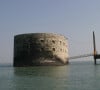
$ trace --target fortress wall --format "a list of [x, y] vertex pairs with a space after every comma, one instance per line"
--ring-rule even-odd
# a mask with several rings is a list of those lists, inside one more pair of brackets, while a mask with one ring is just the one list
[[34, 65], [36, 63], [41, 63], [39, 62], [43, 61], [43, 63], [46, 58], [47, 62], [55, 62], [55, 65], [58, 61], [63, 63], [64, 64], [68, 62], [68, 45], [67, 38], [64, 37], [64, 36], [56, 34], [50, 33], [32, 33], [30, 34], [26, 34], [16, 35], [14, 38], [14, 66], [23, 65]]

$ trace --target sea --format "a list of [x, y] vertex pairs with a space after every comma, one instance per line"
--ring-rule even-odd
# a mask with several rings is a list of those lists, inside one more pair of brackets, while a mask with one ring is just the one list
[[100, 64], [94, 65], [94, 63], [90, 61], [80, 62], [76, 61], [78, 62], [71, 62], [67, 65], [63, 66], [45, 66], [23, 67], [15, 67], [7, 65], [8, 66], [4, 65], [0, 66], [0, 90], [100, 90]]

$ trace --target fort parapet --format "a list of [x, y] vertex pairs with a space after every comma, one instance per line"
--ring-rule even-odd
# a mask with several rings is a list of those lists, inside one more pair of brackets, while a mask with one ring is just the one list
[[24, 34], [16, 35], [14, 38], [14, 66], [17, 67], [24, 66], [28, 66], [45, 65], [64, 65], [68, 63], [68, 47], [67, 38], [66, 38], [63, 36], [58, 34], [48, 33], [31, 33], [29, 34]]

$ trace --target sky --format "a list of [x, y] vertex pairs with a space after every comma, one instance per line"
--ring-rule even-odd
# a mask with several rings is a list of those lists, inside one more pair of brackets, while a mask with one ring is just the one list
[[100, 52], [100, 44], [99, 40], [100, 36], [100, 0], [0, 0], [0, 63], [13, 63], [13, 60], [14, 36], [18, 34], [29, 33], [38, 33], [42, 32], [53, 33], [61, 34], [68, 38], [69, 50], [69, 56], [74, 56], [92, 53], [93, 51], [93, 47], [92, 42], [93, 44], [92, 37], [92, 32], [95, 31], [96, 37], [97, 51]]

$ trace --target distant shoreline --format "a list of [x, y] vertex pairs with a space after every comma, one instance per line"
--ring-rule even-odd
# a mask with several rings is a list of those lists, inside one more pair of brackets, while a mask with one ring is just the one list
[[13, 67], [13, 65], [12, 64], [4, 63], [2, 64], [0, 64], [0, 67]]

